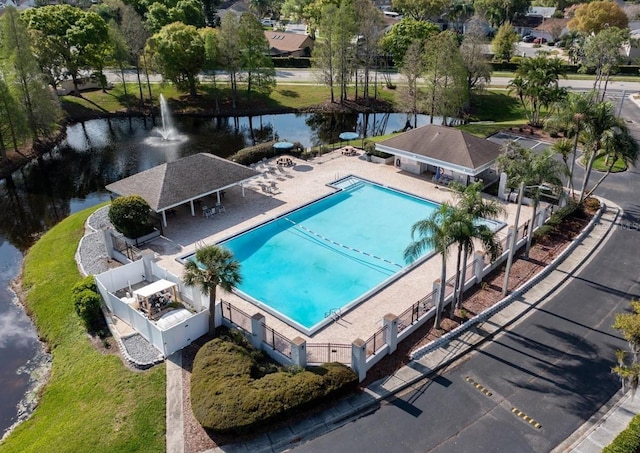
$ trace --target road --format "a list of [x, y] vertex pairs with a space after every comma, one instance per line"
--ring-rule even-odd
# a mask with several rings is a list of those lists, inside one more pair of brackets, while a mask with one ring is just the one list
[[[295, 452], [451, 452], [551, 452], [614, 396], [619, 388], [619, 380], [610, 371], [614, 363], [614, 351], [626, 345], [612, 326], [615, 314], [625, 309], [632, 297], [640, 297], [639, 273], [640, 255], [636, 252], [640, 232], [640, 208], [636, 196], [640, 187], [637, 168], [609, 177], [597, 193], [621, 205], [624, 213], [605, 244], [563, 288], [551, 296], [520, 322], [451, 368], [381, 406], [376, 412], [299, 446]], [[629, 121], [635, 136], [639, 139], [640, 110], [630, 102], [623, 106], [622, 116]], [[542, 425], [539, 430], [512, 414], [513, 406]], [[464, 380], [468, 376], [492, 391], [494, 396], [488, 397]]]
[[[280, 84], [294, 83], [301, 84], [312, 84], [319, 83], [318, 78], [314, 71], [309, 69], [276, 69], [276, 82]], [[588, 91], [593, 87], [593, 80], [577, 80], [568, 78], [559, 80], [560, 86], [580, 91]], [[608, 83], [608, 91], [620, 91], [625, 90], [630, 93], [640, 91], [640, 85], [636, 82], [623, 82], [616, 81]], [[491, 86], [496, 87], [506, 87], [511, 79], [504, 77], [494, 77], [491, 81]], [[122, 82], [118, 71], [107, 70], [105, 73], [109, 82], [116, 83]], [[125, 72], [125, 79], [129, 82], [134, 83], [138, 81], [134, 70]], [[391, 73], [388, 76], [393, 83], [397, 84], [402, 82], [403, 77], [397, 73]], [[162, 81], [162, 77], [158, 74], [150, 74], [150, 81], [154, 83], [158, 83]], [[226, 80], [226, 74], [221, 72], [216, 76], [218, 81], [222, 81]], [[383, 74], [379, 73], [377, 80], [381, 83], [383, 82]], [[147, 80], [143, 76], [143, 81]]]

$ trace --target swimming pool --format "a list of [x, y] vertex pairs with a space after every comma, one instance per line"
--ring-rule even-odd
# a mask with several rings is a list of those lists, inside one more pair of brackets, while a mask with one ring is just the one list
[[[343, 312], [357, 304], [402, 274], [408, 267], [402, 254], [411, 240], [411, 227], [416, 221], [427, 218], [439, 205], [434, 202], [351, 176], [332, 184], [337, 192], [224, 241], [219, 244], [229, 249], [240, 263], [243, 282], [237, 289], [242, 296], [305, 333], [310, 335], [331, 321], [330, 312], [338, 310]], [[432, 251], [425, 249], [425, 255]]]

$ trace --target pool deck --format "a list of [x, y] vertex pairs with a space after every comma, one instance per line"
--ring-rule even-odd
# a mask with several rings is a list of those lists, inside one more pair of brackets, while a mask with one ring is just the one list
[[[336, 191], [327, 185], [350, 174], [439, 202], [452, 200], [451, 192], [447, 188], [434, 184], [427, 175], [415, 175], [390, 165], [367, 162], [361, 150], [355, 155], [344, 155], [339, 149], [309, 161], [292, 158], [295, 166], [277, 167], [274, 159], [259, 164], [255, 169], [265, 173], [244, 187], [244, 198], [240, 187], [228, 189], [222, 202], [226, 210], [209, 218], [198, 212], [192, 218], [188, 206], [177, 207], [175, 216], [168, 217], [168, 225], [164, 230], [164, 237], [151, 243], [146, 247], [157, 253], [159, 265], [177, 275], [183, 275], [183, 266], [175, 259], [195, 251], [196, 245], [213, 244]], [[441, 258], [434, 256], [410, 270], [403, 276], [347, 312], [337, 321], [309, 336], [263, 311], [268, 326], [290, 339], [300, 336], [314, 342], [351, 343], [358, 338], [366, 340], [381, 327], [383, 317], [390, 313], [398, 315], [432, 291], [432, 284], [440, 275]], [[238, 296], [219, 289], [218, 296], [251, 316], [261, 311], [254, 305]], [[507, 212], [506, 218], [497, 219], [511, 225], [515, 219], [516, 203], [502, 203]], [[522, 226], [531, 217], [531, 208], [523, 205], [519, 221]], [[452, 247], [448, 260], [447, 278], [451, 277], [455, 262], [455, 251]], [[215, 198], [202, 200], [202, 205], [215, 206]], [[498, 232], [499, 237], [505, 237], [505, 227]]]

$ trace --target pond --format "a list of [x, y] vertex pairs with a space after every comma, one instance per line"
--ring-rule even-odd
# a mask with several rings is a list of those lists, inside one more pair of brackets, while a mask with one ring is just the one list
[[[246, 117], [206, 118], [180, 117], [174, 119], [177, 134], [170, 142], [160, 139], [159, 125], [150, 118], [127, 118], [93, 120], [68, 126], [65, 143], [0, 182], [0, 357], [0, 389], [0, 435], [18, 419], [18, 406], [33, 383], [28, 373], [46, 358], [38, 342], [35, 329], [21, 307], [16, 304], [16, 296], [10, 288], [10, 282], [19, 274], [23, 252], [45, 231], [69, 215], [109, 199], [109, 195], [104, 189], [105, 185], [160, 164], [200, 152], [209, 152], [226, 158], [244, 147], [274, 139], [299, 142], [305, 147], [337, 142], [342, 132], [356, 132], [360, 138], [381, 135], [402, 129], [408, 121], [406, 114], [373, 113], [369, 114], [283, 114]], [[418, 115], [417, 126], [428, 124], [429, 116]]]

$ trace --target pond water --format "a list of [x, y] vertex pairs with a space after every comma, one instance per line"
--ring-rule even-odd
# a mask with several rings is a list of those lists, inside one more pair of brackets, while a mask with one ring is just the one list
[[[35, 328], [16, 301], [16, 296], [10, 288], [10, 282], [19, 274], [23, 253], [45, 231], [69, 215], [110, 199], [103, 187], [112, 182], [166, 162], [200, 152], [209, 152], [225, 158], [244, 147], [275, 138], [300, 143], [306, 147], [339, 141], [339, 133], [353, 130], [363, 137], [386, 134], [403, 128], [408, 120], [405, 114], [380, 114], [286, 114], [249, 117], [209, 118], [175, 117], [175, 126], [181, 136], [174, 141], [161, 141], [152, 118], [93, 120], [68, 126], [66, 141], [54, 150], [0, 182], [0, 358], [0, 436], [18, 420], [19, 407], [23, 407], [25, 394], [34, 385], [29, 373], [46, 359], [38, 342]], [[418, 115], [417, 126], [427, 124], [429, 116]]]

